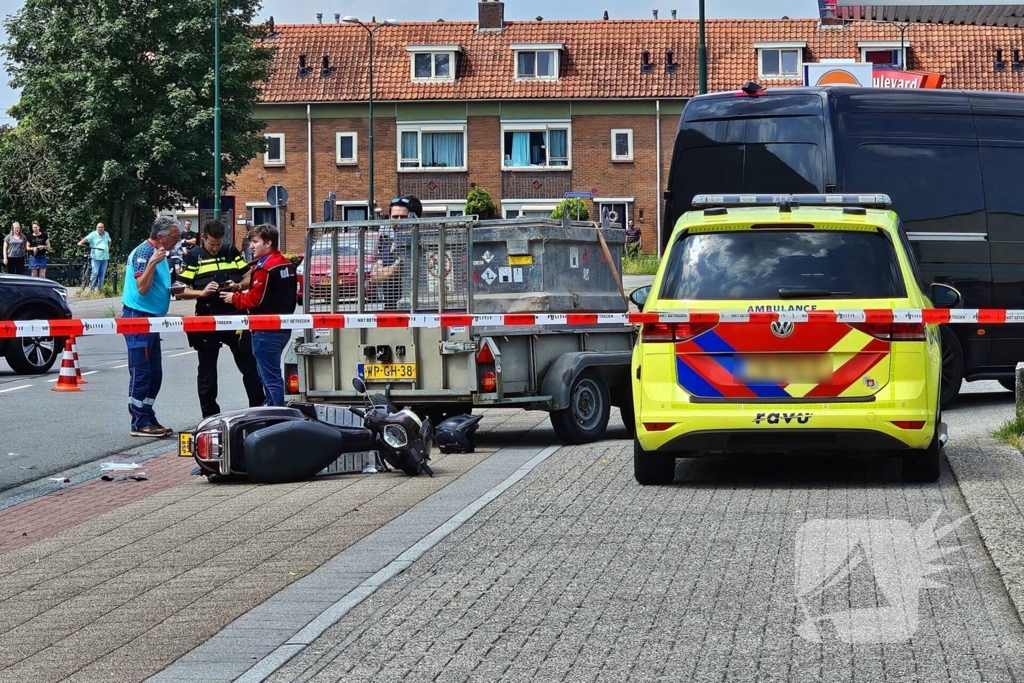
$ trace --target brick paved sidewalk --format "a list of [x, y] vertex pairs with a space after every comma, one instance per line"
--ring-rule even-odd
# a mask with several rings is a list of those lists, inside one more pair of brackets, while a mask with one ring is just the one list
[[[197, 477], [162, 490], [149, 489], [156, 492], [56, 531], [66, 501], [76, 500], [76, 520], [89, 515], [77, 505], [96, 507], [105, 491], [141, 492], [142, 482], [101, 483], [110, 490], [91, 482], [9, 508], [0, 524], [27, 523], [25, 509], [41, 519], [35, 533], [51, 533], [46, 538], [0, 553], [0, 681], [137, 681], [145, 679], [201, 644], [231, 621], [463, 474], [505, 444], [517, 440], [547, 417], [542, 413], [483, 411], [478, 453], [435, 457], [436, 478], [411, 478], [403, 474], [347, 475], [295, 484], [264, 486], [240, 484], [214, 486]], [[166, 465], [187, 479], [191, 461], [173, 459]], [[148, 476], [159, 471], [152, 460], [143, 467]]]

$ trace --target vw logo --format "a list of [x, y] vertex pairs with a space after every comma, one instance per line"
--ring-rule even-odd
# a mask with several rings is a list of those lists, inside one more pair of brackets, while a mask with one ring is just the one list
[[771, 323], [771, 331], [776, 337], [783, 338], [789, 337], [793, 332], [795, 328], [794, 323], [790, 321], [775, 321]]

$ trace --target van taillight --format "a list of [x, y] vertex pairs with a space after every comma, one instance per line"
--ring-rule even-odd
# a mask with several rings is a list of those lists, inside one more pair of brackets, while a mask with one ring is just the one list
[[717, 323], [645, 323], [642, 328], [642, 339], [643, 343], [660, 342], [683, 342], [709, 331], [715, 327]]
[[907, 323], [886, 322], [882, 323], [849, 323], [851, 327], [883, 341], [926, 341], [926, 329], [924, 323]]

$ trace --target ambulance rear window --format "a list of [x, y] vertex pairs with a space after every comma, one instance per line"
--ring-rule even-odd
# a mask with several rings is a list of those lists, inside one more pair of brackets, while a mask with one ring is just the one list
[[685, 234], [671, 250], [660, 294], [660, 299], [691, 300], [775, 300], [787, 298], [840, 299], [888, 299], [905, 297], [906, 292], [892, 244], [879, 232], [740, 230], [727, 232]]

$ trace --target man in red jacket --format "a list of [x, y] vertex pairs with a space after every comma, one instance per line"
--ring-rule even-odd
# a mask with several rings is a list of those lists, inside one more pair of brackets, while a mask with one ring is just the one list
[[[263, 224], [254, 228], [250, 234], [250, 244], [253, 254], [252, 272], [248, 277], [248, 289], [243, 292], [245, 282], [231, 287], [234, 291], [221, 294], [221, 298], [226, 302], [255, 315], [286, 315], [294, 313], [296, 302], [297, 278], [295, 266], [278, 249], [279, 232], [273, 225]], [[284, 383], [281, 365], [281, 358], [291, 334], [289, 330], [252, 331], [252, 348], [266, 397], [266, 406], [284, 406]]]

